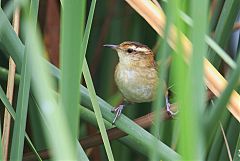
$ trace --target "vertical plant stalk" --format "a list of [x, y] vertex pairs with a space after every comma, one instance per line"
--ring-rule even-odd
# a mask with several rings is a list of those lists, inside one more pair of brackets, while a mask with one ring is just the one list
[[86, 59], [84, 59], [83, 66], [83, 73], [89, 92], [93, 107], [96, 117], [100, 132], [103, 140], [104, 146], [106, 150], [107, 156], [109, 160], [110, 161], [114, 161], [114, 159], [112, 151], [109, 140], [107, 134], [106, 130], [102, 116], [99, 104], [98, 105], [96, 93], [94, 88], [93, 83], [91, 80], [90, 69], [89, 71], [88, 65]]
[[[166, 63], [168, 58], [167, 47], [167, 38], [169, 34], [170, 28], [170, 26], [173, 22], [172, 23], [173, 19], [172, 10], [170, 6], [171, 2], [169, 2], [166, 7], [166, 13], [168, 18], [164, 27], [163, 40], [161, 47], [158, 51], [157, 54], [158, 59], [156, 60], [160, 60], [162, 62], [158, 72], [158, 75], [161, 80], [162, 83], [159, 83], [159, 86], [157, 90], [157, 98], [164, 98], [164, 96], [167, 97], [166, 94], [166, 85], [165, 83], [167, 79], [166, 80], [167, 72], [167, 63]], [[151, 131], [154, 136], [157, 138], [160, 132], [161, 123], [160, 120], [162, 119], [160, 113], [160, 107], [164, 106], [164, 104], [163, 100], [165, 99], [156, 99], [153, 104], [153, 112], [154, 114], [153, 119], [153, 123], [151, 127]], [[151, 161], [155, 161], [159, 160], [159, 157], [157, 155], [157, 150], [159, 150], [155, 148], [156, 144], [157, 143], [153, 140], [152, 146], [152, 150], [149, 157]], [[160, 7], [159, 3], [154, 1], [152, 2], [154, 2], [156, 6]], [[166, 107], [167, 105], [167, 104], [165, 105]]]
[[[11, 116], [9, 112], [8, 113], [7, 108], [5, 108], [4, 116], [3, 131], [2, 141], [3, 149], [3, 160], [6, 161], [7, 161], [8, 153], [8, 149], [10, 132], [11, 120]], [[14, 89], [14, 78], [15, 74], [16, 66], [12, 58], [10, 56], [9, 61], [9, 70], [7, 86], [7, 93], [6, 91], [7, 99], [8, 97], [10, 103], [12, 104], [13, 95]], [[19, 33], [19, 29], [20, 15], [20, 9], [17, 7], [15, 10], [13, 18], [13, 26], [14, 30], [18, 36]]]
[[[84, 19], [82, 15], [82, 11], [77, 7], [82, 5], [83, 1], [73, 0], [72, 2], [62, 1], [61, 15], [60, 48], [60, 66], [61, 70], [60, 89], [60, 105], [64, 108], [67, 118], [70, 129], [72, 144], [75, 144], [75, 141], [78, 135], [78, 127], [80, 114], [77, 109], [78, 102], [80, 101], [80, 94], [78, 90], [80, 86], [79, 81], [80, 83], [81, 77], [82, 67], [84, 56], [81, 52], [80, 46], [82, 39], [83, 35], [83, 31], [79, 27], [84, 28]], [[76, 150], [74, 153], [77, 154]], [[78, 14], [80, 17], [79, 19]]]
[[[166, 18], [164, 13], [161, 8], [159, 8], [152, 3], [151, 1], [147, 0], [126, 0], [126, 2], [142, 16], [150, 25], [160, 36], [163, 36], [164, 26], [166, 22]], [[225, 79], [214, 67], [205, 57], [204, 59], [204, 65], [205, 83], [210, 90], [217, 96], [221, 96], [220, 95], [224, 90], [228, 83]], [[235, 91], [233, 91], [230, 99], [229, 100], [229, 104], [227, 105], [228, 109], [237, 120], [240, 121], [240, 103], [239, 105], [240, 95]], [[183, 43], [184, 53], [185, 58], [186, 62], [190, 62], [187, 60], [189, 59], [192, 52], [192, 45], [188, 38], [182, 33], [180, 33], [181, 37], [181, 42]], [[169, 45], [175, 50], [176, 50], [177, 38], [177, 28], [174, 26], [172, 26], [168, 40]]]

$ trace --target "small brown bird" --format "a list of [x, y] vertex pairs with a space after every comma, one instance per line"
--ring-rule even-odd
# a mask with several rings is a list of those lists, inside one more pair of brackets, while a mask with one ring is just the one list
[[[127, 41], [117, 45], [104, 45], [105, 47], [109, 47], [117, 51], [119, 58], [119, 62], [116, 67], [115, 72], [115, 81], [118, 87], [124, 98], [124, 103], [113, 109], [112, 112], [117, 113], [113, 121], [113, 125], [115, 123], [116, 119], [120, 116], [122, 111], [124, 107], [127, 103], [136, 103], [149, 102], [155, 99], [156, 94], [158, 85], [160, 82], [163, 83], [158, 77], [157, 66], [154, 59], [154, 53], [147, 46], [142, 44], [138, 42]], [[166, 105], [168, 113], [172, 115], [174, 113], [170, 110], [170, 106], [166, 95]]]

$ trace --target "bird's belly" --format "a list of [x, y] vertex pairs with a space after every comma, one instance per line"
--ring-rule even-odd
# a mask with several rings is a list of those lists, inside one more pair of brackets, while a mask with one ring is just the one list
[[117, 69], [115, 73], [115, 80], [118, 87], [121, 92], [127, 101], [134, 102], [138, 103], [143, 102], [148, 102], [153, 100], [156, 92], [156, 88], [158, 81], [156, 71], [141, 71], [133, 69], [134, 70], [121, 70]]

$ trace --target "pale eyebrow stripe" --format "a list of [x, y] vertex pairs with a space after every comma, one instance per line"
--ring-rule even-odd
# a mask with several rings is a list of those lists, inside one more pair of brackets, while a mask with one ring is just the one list
[[147, 52], [150, 50], [148, 48], [144, 47], [140, 47], [133, 44], [134, 45], [129, 46], [129, 48], [130, 48], [137, 51], [142, 52]]
[[149, 51], [149, 50], [143, 47], [138, 47], [136, 48], [139, 52], [140, 51], [144, 52]]

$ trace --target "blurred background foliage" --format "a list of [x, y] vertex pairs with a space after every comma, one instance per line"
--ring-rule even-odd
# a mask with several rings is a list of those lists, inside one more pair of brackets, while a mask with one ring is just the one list
[[[140, 42], [150, 47], [156, 54], [161, 49], [164, 39], [159, 37], [156, 33], [145, 20], [124, 1], [120, 0], [103, 0], [97, 1], [86, 55], [87, 60], [94, 85], [97, 95], [114, 107], [121, 103], [123, 98], [118, 90], [114, 81], [114, 72], [118, 59], [117, 53], [103, 47], [104, 44], [118, 44], [127, 40]], [[208, 17], [207, 21], [208, 27], [206, 33], [210, 36], [231, 56], [233, 60], [237, 60], [237, 54], [239, 50], [239, 31], [240, 33], [239, 20], [240, 4], [235, 0], [212, 0], [208, 2]], [[206, 154], [200, 158], [204, 160], [230, 160], [228, 149], [234, 160], [239, 160], [239, 151], [240, 145], [239, 132], [240, 130], [239, 123], [228, 111], [224, 111], [224, 117], [217, 121], [221, 121], [225, 133], [222, 132], [218, 124], [216, 132], [211, 132], [211, 136], [214, 136], [208, 145], [203, 146], [206, 150]], [[60, 42], [60, 17], [61, 3], [57, 0], [40, 0], [39, 4], [38, 23], [43, 43], [46, 49], [44, 56], [48, 58], [51, 63], [59, 68]], [[35, 110], [36, 104], [33, 99], [29, 99], [29, 106], [26, 129], [36, 148], [40, 153], [43, 158], [48, 158], [48, 150], [49, 146], [44, 135], [44, 130], [45, 126], [41, 123], [42, 119], [38, 111]], [[157, 138], [171, 148], [179, 153], [180, 131], [184, 127], [180, 125], [178, 117], [174, 119], [169, 119], [166, 121], [161, 121], [161, 126]], [[124, 144], [118, 140], [113, 140], [111, 144], [113, 155], [116, 161], [141, 161], [148, 160], [148, 152], [143, 153], [138, 151], [137, 143], [132, 146]], [[124, 112], [129, 118], [134, 119], [152, 112], [151, 103], [142, 103], [140, 104], [134, 104], [125, 109]], [[86, 116], [80, 116], [81, 120], [79, 126], [79, 140], [92, 135], [98, 132], [98, 128], [93, 123], [86, 121], [87, 113]], [[89, 148], [85, 151], [90, 160], [97, 161], [103, 161], [108, 160], [103, 144]], [[222, 61], [218, 55], [213, 57], [211, 55], [212, 50], [208, 48], [208, 53], [211, 61], [220, 72], [225, 76], [229, 76], [231, 70], [227, 64]], [[168, 69], [167, 86], [170, 87], [170, 98], [172, 104], [176, 99], [174, 73], [178, 70], [170, 63]], [[1, 70], [8, 69], [8, 58], [4, 52], [4, 50], [0, 50], [0, 62]], [[24, 144], [24, 151], [23, 160], [30, 160], [32, 156], [32, 152], [27, 144]], [[19, 75], [17, 75], [15, 83], [13, 107], [17, 105]], [[0, 75], [0, 84], [6, 91], [7, 77], [7, 72], [3, 71]], [[182, 22], [181, 31], [191, 37], [191, 28], [187, 23]], [[190, 1], [184, 0], [182, 9], [188, 16], [191, 11]], [[85, 18], [86, 23], [92, 0], [86, 0]], [[206, 91], [206, 95], [210, 104], [216, 99], [210, 91]], [[23, 30], [23, 23], [21, 20], [20, 35], [20, 39], [24, 42], [25, 37]], [[4, 115], [4, 106], [1, 101], [0, 107], [1, 115], [1, 123], [3, 123]], [[164, 11], [167, 10], [167, 1], [158, 0]], [[168, 45], [166, 50], [170, 58], [173, 54], [173, 51]], [[2, 8], [5, 9], [9, 1], [7, 0], [2, 0]], [[227, 14], [231, 15], [224, 20], [220, 21]], [[223, 13], [226, 9], [230, 9], [228, 13]], [[235, 89], [239, 91], [239, 83]], [[83, 78], [81, 83], [86, 86]], [[225, 134], [228, 142], [224, 141]], [[86, 115], [83, 111], [81, 115]], [[13, 129], [13, 120], [12, 125], [11, 132]], [[150, 126], [146, 128], [149, 130]], [[108, 127], [112, 126], [108, 124]]]

